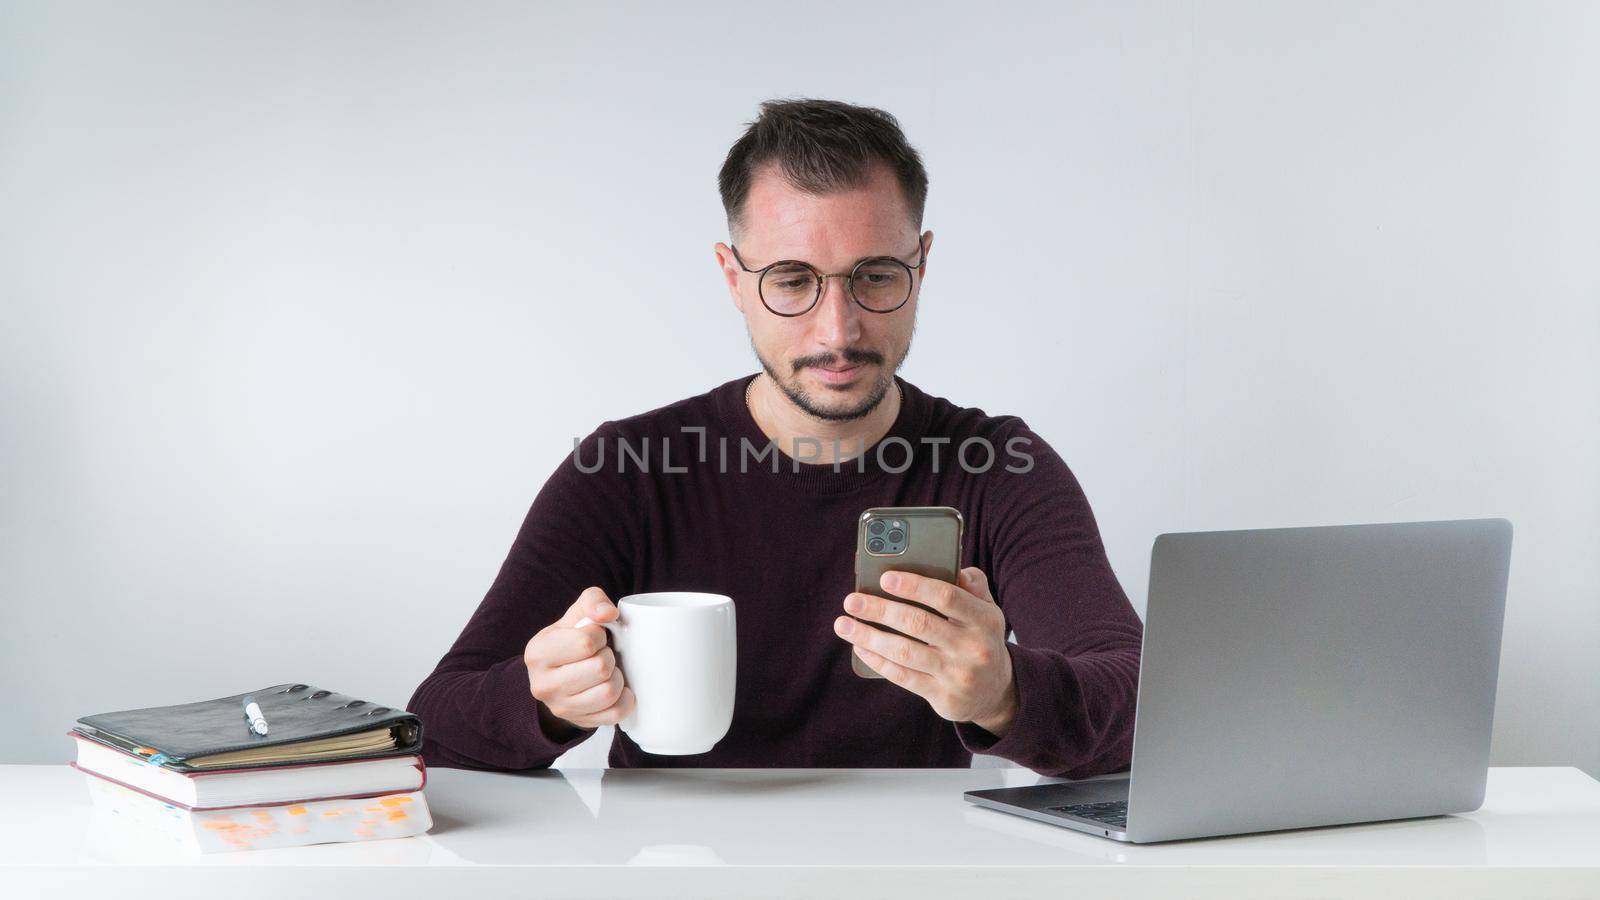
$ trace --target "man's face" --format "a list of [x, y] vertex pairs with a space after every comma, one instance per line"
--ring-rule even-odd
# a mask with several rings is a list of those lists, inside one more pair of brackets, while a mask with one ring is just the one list
[[[777, 316], [764, 306], [758, 293], [759, 276], [743, 271], [728, 246], [718, 243], [715, 248], [735, 305], [744, 317], [752, 345], [765, 371], [795, 405], [818, 420], [847, 421], [868, 415], [892, 389], [892, 377], [909, 352], [918, 298], [926, 267], [914, 273], [911, 299], [892, 313], [876, 313], [863, 309], [850, 297], [844, 278], [828, 278], [818, 303], [802, 316]], [[847, 273], [865, 256], [892, 256], [915, 266], [919, 253], [918, 240], [897, 181], [888, 166], [880, 166], [864, 187], [826, 196], [811, 196], [792, 187], [773, 166], [756, 175], [746, 202], [744, 234], [735, 236], [740, 256], [752, 270], [782, 259], [807, 261], [823, 273]], [[932, 245], [931, 231], [920, 237], [924, 250]]]

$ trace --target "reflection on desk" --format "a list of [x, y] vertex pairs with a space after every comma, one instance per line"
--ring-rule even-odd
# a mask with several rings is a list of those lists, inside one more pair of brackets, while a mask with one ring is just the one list
[[994, 893], [1076, 888], [1165, 891], [1195, 896], [1317, 896], [1360, 891], [1453, 892], [1459, 896], [1600, 895], [1600, 784], [1575, 769], [1491, 769], [1484, 809], [1457, 816], [1149, 845], [1123, 844], [970, 805], [962, 791], [1057, 781], [1020, 769], [626, 769], [489, 773], [432, 768], [427, 789], [436, 827], [427, 835], [403, 839], [194, 856], [153, 853], [133, 835], [96, 815], [78, 773], [64, 766], [0, 766], [0, 788], [16, 805], [0, 827], [0, 877], [8, 887], [32, 885], [42, 897], [104, 890], [125, 897], [170, 897], [176, 890], [280, 897], [285, 890], [364, 890], [395, 897], [543, 889], [566, 895], [803, 896], [844, 890], [899, 897], [969, 888]]

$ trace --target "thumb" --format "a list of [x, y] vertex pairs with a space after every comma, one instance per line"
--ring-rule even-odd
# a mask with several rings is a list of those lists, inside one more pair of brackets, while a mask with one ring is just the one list
[[978, 567], [967, 567], [960, 570], [959, 575], [960, 580], [958, 586], [969, 593], [990, 603], [995, 603], [987, 577]]
[[592, 586], [584, 590], [562, 618], [560, 624], [570, 627], [581, 627], [588, 624], [612, 621], [620, 612], [603, 590], [597, 586]]

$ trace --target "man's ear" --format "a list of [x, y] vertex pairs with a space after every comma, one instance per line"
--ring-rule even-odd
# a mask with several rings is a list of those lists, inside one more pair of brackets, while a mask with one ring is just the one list
[[738, 284], [738, 277], [740, 270], [730, 248], [719, 241], [713, 249], [734, 305], [739, 312], [743, 314], [743, 298], [739, 291]]

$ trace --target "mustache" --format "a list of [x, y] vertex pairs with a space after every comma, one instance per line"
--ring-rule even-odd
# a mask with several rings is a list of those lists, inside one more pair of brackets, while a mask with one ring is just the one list
[[849, 348], [836, 354], [829, 353], [797, 358], [791, 361], [793, 374], [807, 367], [837, 367], [840, 356], [848, 365], [860, 365], [870, 363], [881, 364], [884, 360], [883, 355], [875, 351]]

